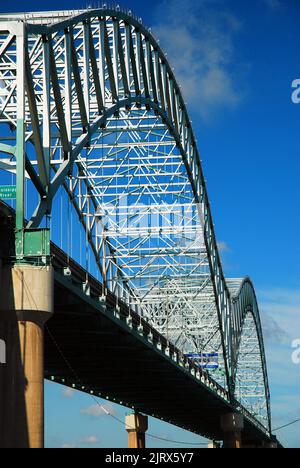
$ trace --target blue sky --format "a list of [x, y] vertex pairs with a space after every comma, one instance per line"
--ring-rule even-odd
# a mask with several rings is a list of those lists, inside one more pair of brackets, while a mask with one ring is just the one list
[[[299, 268], [300, 206], [299, 174], [300, 166], [300, 105], [291, 103], [292, 81], [300, 77], [299, 29], [300, 5], [299, 0], [254, 0], [250, 1], [230, 0], [178, 0], [143, 2], [135, 0], [127, 0], [121, 4], [131, 9], [154, 31], [174, 67], [188, 104], [202, 157], [218, 239], [220, 243], [226, 276], [233, 277], [250, 276], [257, 288], [264, 324], [272, 395], [274, 427], [280, 426], [300, 416], [299, 390], [300, 386], [300, 366], [291, 363], [292, 341], [300, 338], [300, 272]], [[121, 425], [95, 407], [95, 402], [87, 396], [71, 392], [53, 384], [46, 384], [46, 432], [47, 446], [126, 447], [126, 433]], [[149, 431], [162, 437], [193, 442], [200, 441], [197, 437], [151, 419]], [[9, 2], [1, 0], [0, 12], [41, 10], [41, 2], [32, 0]], [[68, 9], [85, 7], [89, 2], [72, 0], [44, 0], [42, 9]], [[290, 447], [300, 447], [300, 424], [279, 433], [281, 440]], [[110, 410], [123, 420], [126, 410], [111, 405]], [[150, 439], [149, 446], [167, 446]]]

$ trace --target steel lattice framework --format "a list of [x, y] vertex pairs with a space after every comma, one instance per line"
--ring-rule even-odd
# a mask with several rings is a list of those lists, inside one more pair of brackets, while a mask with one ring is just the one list
[[[270, 399], [262, 332], [255, 292], [250, 280], [226, 280], [222, 269], [206, 187], [196, 142], [182, 93], [164, 53], [151, 33], [131, 14], [107, 7], [96, 10], [72, 11], [18, 15], [0, 15], [0, 124], [2, 129], [0, 139], [0, 170], [17, 174], [17, 258], [24, 256], [24, 233], [41, 226], [51, 214], [55, 197], [62, 186], [65, 190], [82, 226], [100, 272], [105, 291], [109, 290], [145, 318], [185, 354], [217, 353], [219, 357], [219, 370], [210, 371], [213, 377], [227, 389], [235, 406], [270, 432]], [[29, 179], [32, 188], [38, 195], [38, 205], [30, 204], [31, 212], [29, 224], [24, 226], [24, 179]]]

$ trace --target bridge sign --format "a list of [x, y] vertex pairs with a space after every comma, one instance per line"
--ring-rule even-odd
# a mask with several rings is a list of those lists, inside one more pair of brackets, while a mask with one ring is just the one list
[[0, 186], [0, 199], [7, 200], [17, 199], [16, 198], [16, 186]]
[[217, 353], [191, 353], [186, 355], [186, 356], [194, 361], [196, 366], [203, 369], [208, 370], [215, 370], [219, 369], [219, 354]]

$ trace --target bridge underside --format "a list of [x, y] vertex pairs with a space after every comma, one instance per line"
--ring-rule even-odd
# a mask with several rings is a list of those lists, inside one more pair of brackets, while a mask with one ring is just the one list
[[[153, 416], [210, 439], [222, 440], [223, 436], [220, 427], [220, 416], [233, 410], [229, 404], [191, 377], [190, 373], [159, 351], [154, 349], [153, 345], [137, 333], [128, 333], [128, 328], [125, 322], [115, 317], [113, 311], [98, 304], [92, 299], [88, 299], [82, 291], [59, 273], [55, 275], [55, 314], [48, 324], [48, 332], [46, 332], [46, 351], [45, 374], [46, 378], [68, 386], [76, 385], [77, 389], [88, 393], [92, 391], [94, 395], [135, 409], [140, 412]], [[262, 442], [262, 433], [250, 423], [246, 421], [243, 436], [245, 444]], [[267, 435], [265, 441], [269, 441]]]
[[[106, 304], [100, 303], [102, 285], [92, 277], [86, 274], [85, 270], [66, 256], [62, 251], [52, 244], [51, 250], [55, 272], [55, 289], [54, 293], [55, 313], [52, 319], [48, 322], [45, 335], [45, 378], [77, 389], [103, 398], [165, 421], [210, 439], [222, 440], [223, 436], [220, 426], [221, 416], [235, 410], [223, 397], [217, 395], [215, 389], [210, 389], [208, 383], [202, 383], [191, 374], [190, 370], [171, 359], [177, 348], [170, 347], [170, 358], [165, 351], [166, 340], [136, 314], [131, 311], [132, 327], [127, 326], [128, 310], [123, 304], [117, 311], [114, 296], [108, 295]], [[8, 207], [0, 203], [0, 249], [0, 257], [4, 264], [14, 253], [14, 214]], [[243, 445], [257, 445], [270, 442], [270, 438], [265, 434], [246, 417], [243, 438]], [[90, 294], [83, 288], [86, 280]], [[71, 276], [64, 275], [66, 266]], [[143, 326], [143, 333], [139, 332], [139, 324]], [[158, 341], [162, 343], [162, 350], [157, 345]], [[149, 341], [149, 334], [153, 334], [153, 339]]]

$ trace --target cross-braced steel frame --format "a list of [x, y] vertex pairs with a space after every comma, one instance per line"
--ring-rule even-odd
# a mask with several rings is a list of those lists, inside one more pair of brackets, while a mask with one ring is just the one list
[[[218, 369], [210, 370], [212, 376], [228, 390], [233, 404], [268, 432], [271, 428], [270, 399], [262, 331], [255, 293], [250, 280], [226, 280], [221, 266], [207, 191], [196, 141], [183, 97], [173, 72], [157, 41], [139, 20], [118, 9], [105, 9], [17, 15], [0, 15], [0, 125], [3, 130], [0, 137], [0, 171], [16, 174], [17, 188], [17, 259], [24, 257], [24, 234], [42, 225], [51, 214], [53, 204], [59, 190], [63, 187], [77, 215], [100, 272], [105, 292], [109, 290], [145, 318], [185, 354], [203, 355], [213, 353], [218, 356]], [[38, 204], [26, 203], [31, 211], [29, 223], [24, 227], [25, 179], [30, 181], [31, 191], [38, 195]]]

